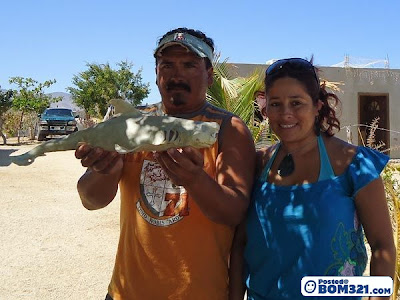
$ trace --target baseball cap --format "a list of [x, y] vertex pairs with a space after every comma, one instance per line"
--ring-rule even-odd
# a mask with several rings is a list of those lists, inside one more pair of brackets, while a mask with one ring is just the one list
[[155, 51], [154, 52], [154, 56], [156, 56], [163, 50], [168, 47], [175, 45], [180, 45], [184, 47], [193, 52], [200, 57], [204, 58], [208, 58], [211, 63], [213, 60], [213, 51], [211, 47], [207, 43], [200, 39], [188, 33], [184, 32], [178, 32], [166, 36], [160, 41]]

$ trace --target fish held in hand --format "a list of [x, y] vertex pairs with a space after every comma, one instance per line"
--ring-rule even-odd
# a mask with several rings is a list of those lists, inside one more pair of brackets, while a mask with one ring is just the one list
[[145, 115], [132, 107], [129, 112], [125, 113], [89, 128], [75, 132], [63, 138], [46, 141], [27, 152], [21, 155], [10, 157], [12, 162], [18, 165], [29, 165], [34, 161], [36, 157], [41, 156], [48, 152], [71, 150], [75, 150], [80, 144], [85, 143], [93, 147], [98, 147], [108, 151], [116, 151], [122, 154], [131, 152], [148, 151], [164, 151], [170, 148], [181, 148], [189, 146], [197, 148], [206, 148], [211, 146], [216, 142], [218, 132], [220, 127], [218, 123], [214, 122], [206, 122], [190, 120], [168, 116], [157, 116]]

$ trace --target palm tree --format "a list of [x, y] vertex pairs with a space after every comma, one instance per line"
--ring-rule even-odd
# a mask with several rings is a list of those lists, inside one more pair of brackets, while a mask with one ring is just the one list
[[262, 122], [256, 115], [258, 108], [257, 104], [255, 102], [255, 95], [257, 91], [263, 91], [263, 72], [257, 68], [249, 77], [238, 77], [234, 78], [232, 75], [232, 65], [228, 63], [226, 59], [220, 63], [220, 56], [216, 55], [213, 63], [214, 71], [214, 80], [212, 86], [208, 89], [207, 96], [207, 100], [212, 104], [231, 112], [242, 119], [251, 131], [255, 142], [259, 140], [262, 132], [269, 132], [269, 127], [266, 122]]

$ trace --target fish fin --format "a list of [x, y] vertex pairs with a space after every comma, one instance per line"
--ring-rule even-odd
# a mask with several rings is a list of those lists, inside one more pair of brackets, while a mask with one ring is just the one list
[[110, 102], [110, 104], [114, 106], [115, 112], [115, 114], [128, 114], [132, 116], [133, 117], [139, 117], [143, 115], [143, 114], [132, 105], [127, 102], [127, 101], [120, 99], [111, 99]]

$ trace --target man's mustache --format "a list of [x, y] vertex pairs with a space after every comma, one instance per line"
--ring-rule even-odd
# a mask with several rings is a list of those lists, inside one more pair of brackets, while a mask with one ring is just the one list
[[173, 82], [169, 82], [168, 84], [167, 82], [166, 89], [168, 90], [179, 89], [183, 89], [189, 92], [191, 91], [191, 90], [190, 86], [184, 83], [180, 82], [179, 83]]

